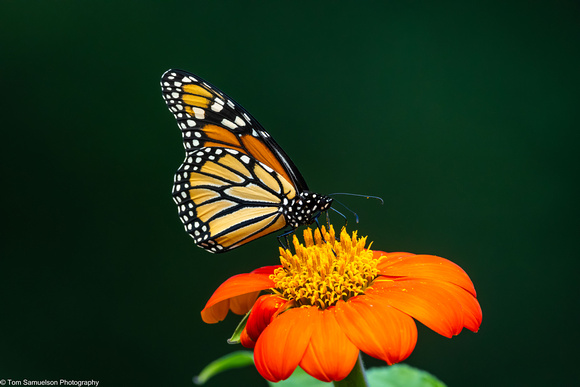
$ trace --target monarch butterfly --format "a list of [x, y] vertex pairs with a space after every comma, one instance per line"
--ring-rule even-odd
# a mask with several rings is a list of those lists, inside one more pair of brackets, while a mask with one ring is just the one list
[[242, 107], [216, 88], [196, 75], [180, 70], [170, 69], [162, 75], [161, 84], [163, 97], [169, 109], [175, 117], [182, 134], [186, 154], [185, 160], [174, 176], [173, 197], [178, 207], [179, 216], [186, 230], [198, 246], [214, 253], [226, 252], [258, 238], [288, 226], [293, 229], [313, 223], [323, 211], [329, 210], [333, 198], [311, 192], [303, 177], [289, 157], [264, 128]]

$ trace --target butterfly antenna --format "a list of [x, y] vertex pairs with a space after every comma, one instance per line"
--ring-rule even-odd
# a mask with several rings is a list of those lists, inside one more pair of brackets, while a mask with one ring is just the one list
[[382, 205], [383, 203], [384, 205], [384, 201], [381, 197], [370, 195], [359, 194], [349, 193], [345, 193], [339, 192], [341, 193], [332, 193], [327, 195], [327, 196], [342, 195], [352, 196], [361, 197], [368, 199], [375, 199], [380, 201]]
[[[356, 223], [359, 223], [359, 219], [358, 214], [349, 208], [341, 202], [336, 199], [333, 200], [342, 206], [347, 210], [353, 214], [354, 214]], [[341, 214], [345, 219], [346, 220], [346, 217], [342, 214]], [[333, 209], [334, 211], [338, 212], [337, 210]], [[345, 221], [345, 225], [346, 227], [346, 223]]]

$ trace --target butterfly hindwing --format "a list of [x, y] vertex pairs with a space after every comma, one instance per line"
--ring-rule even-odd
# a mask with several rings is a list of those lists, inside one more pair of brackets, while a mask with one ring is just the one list
[[278, 230], [286, 226], [283, 204], [296, 195], [294, 188], [284, 178], [271, 168], [237, 150], [218, 147], [204, 147], [187, 155], [184, 162], [175, 175], [173, 195], [179, 210], [179, 215], [187, 231], [199, 246], [213, 252], [224, 252], [264, 235]]

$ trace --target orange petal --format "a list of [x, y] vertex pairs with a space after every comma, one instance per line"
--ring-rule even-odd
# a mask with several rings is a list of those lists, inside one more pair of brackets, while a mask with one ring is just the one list
[[247, 313], [251, 309], [255, 302], [260, 292], [259, 291], [253, 292], [230, 298], [229, 301], [229, 307], [232, 312], [239, 315], [243, 315]]
[[[201, 314], [203, 321], [207, 323], [217, 323], [225, 318], [230, 307], [229, 299], [234, 297], [243, 296], [249, 293], [253, 293], [253, 296], [245, 296], [248, 297], [254, 297], [253, 302], [259, 291], [270, 288], [274, 286], [274, 282], [270, 280], [268, 274], [247, 273], [233, 276], [220, 285], [207, 303]], [[234, 302], [237, 314], [245, 313], [250, 309], [244, 310], [240, 307], [245, 304], [244, 308], [251, 304], [250, 300], [239, 299]]]
[[473, 295], [462, 288], [459, 288], [453, 284], [448, 284], [446, 285], [461, 304], [463, 311], [463, 326], [468, 329], [474, 332], [478, 331], [482, 321], [482, 311], [478, 301]]
[[286, 306], [287, 301], [276, 295], [262, 295], [254, 304], [246, 325], [247, 332], [250, 338], [254, 341], [256, 341], [262, 332], [270, 323], [277, 312]]
[[411, 256], [415, 255], [415, 254], [403, 252], [393, 252], [389, 253], [381, 251], [375, 250], [373, 250], [373, 259], [378, 259], [384, 256], [383, 261], [387, 260], [391, 261], [395, 261], [401, 258], [403, 258], [407, 256]]
[[343, 380], [349, 374], [357, 360], [359, 351], [356, 347], [346, 336], [338, 324], [332, 311], [327, 309], [321, 312], [321, 319], [315, 328], [305, 353], [299, 366], [310, 375], [319, 380], [326, 382]]
[[207, 307], [202, 310], [201, 315], [203, 321], [209, 324], [216, 323], [223, 320], [226, 316], [229, 310], [229, 299], [227, 299], [210, 306], [212, 307]]
[[334, 309], [336, 319], [342, 330], [353, 344], [361, 350], [371, 356], [384, 360], [390, 365], [406, 359], [414, 349], [417, 339], [417, 331], [415, 323], [411, 317], [388, 305], [381, 298], [364, 295], [351, 298], [347, 302], [339, 301]]
[[431, 329], [446, 337], [451, 337], [460, 333], [465, 323], [471, 329], [479, 326], [481, 319], [481, 311], [475, 298], [463, 288], [446, 282], [428, 279], [399, 279], [395, 280], [377, 279], [367, 291], [367, 295], [375, 295], [383, 299], [390, 305], [418, 320]]
[[385, 258], [377, 265], [381, 275], [392, 277], [401, 277], [424, 278], [439, 280], [453, 283], [463, 288], [476, 296], [476, 292], [470, 279], [463, 269], [454, 263], [446, 259], [440, 257], [429, 255], [409, 255], [409, 253], [394, 253], [397, 255], [392, 255], [387, 253]]
[[244, 328], [240, 336], [240, 342], [244, 347], [249, 348], [254, 348], [255, 346], [255, 342], [251, 339], [247, 333], [246, 328]]
[[251, 273], [260, 274], [265, 274], [269, 275], [274, 273], [275, 269], [276, 269], [282, 266], [283, 265], [273, 265], [271, 266], [266, 266], [258, 268], [252, 271]]
[[303, 307], [291, 309], [279, 315], [272, 322], [262, 333], [256, 343], [254, 354], [255, 365], [260, 374], [266, 379], [273, 382], [287, 379], [299, 364], [309, 343], [313, 331], [320, 321], [320, 311], [313, 307]]

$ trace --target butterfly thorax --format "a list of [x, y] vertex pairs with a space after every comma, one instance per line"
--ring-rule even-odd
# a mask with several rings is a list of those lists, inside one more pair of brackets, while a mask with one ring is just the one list
[[333, 199], [329, 197], [307, 191], [302, 191], [298, 196], [291, 200], [285, 199], [283, 203], [283, 212], [287, 225], [293, 228], [296, 228], [302, 225], [310, 225], [320, 214], [320, 213], [330, 208]]

